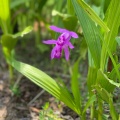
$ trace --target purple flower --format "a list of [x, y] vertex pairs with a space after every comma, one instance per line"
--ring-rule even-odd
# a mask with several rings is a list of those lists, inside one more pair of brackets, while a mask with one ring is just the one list
[[70, 55], [69, 51], [69, 47], [71, 49], [75, 48], [74, 47], [70, 41], [71, 37], [76, 38], [78, 38], [78, 36], [75, 32], [69, 31], [65, 29], [59, 28], [55, 26], [51, 25], [53, 26], [50, 26], [50, 30], [51, 29], [56, 32], [62, 33], [58, 38], [57, 40], [51, 40], [43, 41], [43, 43], [48, 44], [55, 44], [55, 47], [52, 49], [51, 54], [51, 59], [56, 58], [61, 58], [62, 54], [62, 50], [64, 50], [65, 54], [66, 61], [67, 60], [69, 60], [69, 55]]

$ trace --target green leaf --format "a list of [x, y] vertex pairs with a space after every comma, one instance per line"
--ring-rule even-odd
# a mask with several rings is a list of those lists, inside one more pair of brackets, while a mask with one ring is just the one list
[[84, 9], [87, 14], [87, 16], [88, 14], [90, 18], [99, 25], [107, 32], [111, 31], [109, 29], [106, 25], [100, 18], [98, 15], [97, 17], [97, 14], [92, 10], [93, 9], [82, 0], [77, 0], [80, 6]]
[[113, 120], [118, 120], [118, 115], [116, 110], [115, 109], [113, 102], [113, 98], [111, 96], [109, 99], [110, 112], [111, 116]]
[[11, 36], [14, 38], [21, 37], [19, 36], [23, 37], [26, 33], [27, 34], [32, 31], [33, 27], [31, 26], [29, 26], [25, 28], [22, 32], [18, 32], [17, 34]]
[[104, 3], [104, 13], [105, 13], [111, 1], [112, 0], [105, 0]]
[[[63, 15], [61, 11], [62, 11], [62, 9], [64, 6], [63, 1], [59, 0], [57, 1], [56, 2], [54, 8], [56, 8], [52, 11], [57, 11], [59, 13], [57, 15], [60, 13], [62, 15]], [[63, 26], [62, 25], [62, 19], [61, 21], [60, 16], [56, 16], [54, 18], [54, 25], [58, 26], [59, 27]], [[52, 33], [54, 37], [54, 39], [57, 39], [58, 35], [58, 34], [54, 32]], [[53, 13], [52, 12], [52, 14], [53, 14]]]
[[17, 42], [17, 37], [21, 36], [22, 37], [26, 34], [30, 32], [31, 32], [32, 28], [33, 27], [29, 26], [27, 27], [23, 30], [23, 31], [18, 33], [14, 35], [8, 34], [2, 35], [1, 40], [1, 44], [2, 42], [3, 47], [5, 47], [10, 51], [14, 48]]
[[97, 69], [92, 67], [89, 67], [87, 79], [87, 84], [90, 95], [90, 96], [93, 95], [93, 91], [92, 93], [93, 87], [96, 83], [97, 73]]
[[0, 0], [0, 18], [5, 21], [7, 21], [8, 17], [9, 19], [10, 13], [9, 0]]
[[78, 77], [79, 73], [78, 67], [79, 65], [79, 60], [81, 59], [78, 59], [74, 64], [72, 71], [72, 75], [71, 84], [71, 89], [73, 94], [76, 107], [78, 110], [80, 114], [81, 112], [81, 99], [79, 85]]
[[[108, 74], [108, 78], [112, 79], [116, 79], [117, 77], [116, 71], [114, 67], [111, 72]], [[117, 67], [118, 71], [120, 67], [120, 64], [118, 64]]]
[[76, 17], [74, 16], [67, 16], [69, 17], [64, 17], [63, 19], [63, 23], [65, 28], [72, 31], [73, 30], [76, 28], [77, 22], [78, 21]]
[[99, 85], [96, 85], [94, 86], [98, 94], [101, 98], [103, 100], [107, 102], [108, 104], [109, 102], [109, 98], [110, 96], [108, 92], [103, 88]]
[[0, 26], [4, 34], [11, 33], [10, 19], [10, 11], [9, 0], [0, 0]]
[[20, 5], [25, 3], [26, 2], [32, 1], [30, 0], [11, 0], [10, 7], [12, 9]]
[[102, 99], [108, 103], [110, 108], [110, 113], [112, 117], [113, 120], [118, 120], [118, 115], [113, 104], [113, 100], [111, 99], [113, 99], [112, 95], [105, 90], [105, 89], [100, 86], [96, 85], [97, 86], [94, 86], [97, 91], [99, 97], [100, 95], [101, 99]]
[[116, 40], [119, 46], [120, 46], [120, 37], [116, 37]]
[[[117, 64], [115, 68], [114, 66], [114, 68], [108, 75], [107, 79], [109, 82], [110, 83], [117, 87], [120, 87], [120, 83], [118, 83], [112, 80], [115, 80], [117, 78], [117, 74], [116, 69], [119, 70], [120, 66], [120, 64], [118, 64], [118, 66]], [[105, 74], [105, 76], [106, 76], [106, 75]], [[109, 78], [111, 79], [108, 79]]]
[[84, 39], [81, 41], [80, 48], [80, 55], [81, 59], [85, 59], [84, 60], [86, 59], [87, 49], [88, 51], [86, 41]]
[[82, 114], [84, 114], [88, 108], [88, 107], [92, 105], [95, 100], [96, 102], [96, 95], [94, 95], [90, 97], [85, 106], [83, 110]]
[[67, 8], [68, 14], [73, 15], [75, 14], [73, 6], [71, 2], [71, 0], [67, 0]]
[[110, 51], [112, 55], [116, 50], [116, 41], [115, 39], [118, 33], [118, 29], [120, 25], [120, 0], [111, 0], [110, 4], [105, 15], [105, 21], [107, 26], [109, 27], [110, 31], [110, 32], [104, 35], [103, 46], [102, 45], [101, 58], [101, 69], [104, 70], [105, 68], [108, 56], [107, 51], [108, 53], [108, 49], [109, 47]]
[[119, 115], [119, 119], [117, 120], [120, 120], [120, 113]]
[[109, 79], [109, 82], [113, 85], [117, 87], [120, 87], [120, 83], [114, 82], [114, 81]]
[[97, 5], [95, 6], [100, 6], [101, 5], [101, 1], [103, 0], [91, 0], [93, 4]]
[[71, 0], [75, 11], [79, 21], [82, 28], [85, 39], [91, 54], [95, 65], [98, 69], [100, 65], [100, 59], [101, 49], [101, 45], [99, 36], [101, 36], [99, 31], [95, 24], [90, 18], [80, 5], [78, 4], [76, 0]]
[[111, 99], [113, 99], [112, 95], [105, 90], [105, 89], [100, 86], [96, 85], [97, 86], [94, 86], [97, 92], [99, 97], [101, 97], [102, 100], [106, 101], [109, 105], [110, 109], [110, 113], [112, 117], [113, 120], [118, 120], [118, 115], [113, 104], [113, 100]]
[[69, 107], [77, 113], [79, 114], [79, 111], [76, 109], [75, 104], [73, 97], [67, 89], [61, 86], [54, 80], [49, 76], [40, 70], [30, 65], [14, 60], [16, 59], [11, 58], [8, 56], [7, 56], [9, 63], [18, 71], [24, 75], [37, 85], [41, 87], [51, 94], [55, 97], [63, 102]]
[[100, 70], [98, 70], [97, 75], [97, 84], [100, 84], [100, 86], [109, 92], [113, 92], [113, 91], [116, 86], [113, 84], [111, 84], [111, 81], [115, 82], [114, 81], [109, 79], [106, 74], [105, 74]]
[[67, 29], [72, 31], [73, 30], [76, 28], [77, 22], [78, 21], [77, 17], [69, 14], [64, 14], [56, 10], [53, 10], [52, 13], [52, 15], [57, 17], [57, 16], [61, 17], [63, 24], [65, 27]]
[[[108, 44], [106, 42], [105, 40], [103, 42], [104, 42], [104, 46], [102, 50], [104, 49], [105, 50], [105, 52], [108, 52], [108, 54], [113, 64], [115, 72], [116, 71], [117, 78], [119, 79], [120, 82], [120, 74], [119, 74], [119, 71], [116, 63], [117, 63], [117, 60], [118, 58], [117, 58], [117, 55], [115, 57], [116, 57], [116, 59], [114, 59], [113, 55], [112, 55], [112, 52], [110, 51], [111, 48], [109, 48]], [[105, 59], [104, 58], [101, 60], [101, 68], [100, 69], [103, 71], [104, 70], [103, 62], [105, 62]], [[114, 45], [115, 49], [117, 48]], [[116, 79], [116, 77], [112, 79]], [[107, 54], [105, 54], [106, 56]], [[105, 45], [107, 45], [105, 46]], [[106, 48], [104, 49], [104, 48]], [[106, 50], [105, 49], [106, 49]], [[103, 54], [104, 54], [104, 53]], [[107, 56], [106, 57], [107, 57]], [[101, 57], [102, 58], [102, 57]], [[116, 60], [116, 61], [115, 60]], [[106, 64], [105, 64], [106, 65]]]
[[[108, 46], [107, 46], [106, 41], [104, 41], [104, 44], [106, 44], [106, 48], [114, 67], [114, 68], [116, 72], [116, 74], [120, 82], [120, 74], [119, 74], [119, 71], [117, 67], [117, 65], [115, 60]], [[115, 79], [116, 77], [112, 79]], [[103, 65], [102, 67], [104, 67]], [[102, 70], [102, 68], [101, 69]], [[116, 56], [117, 57], [117, 56]], [[102, 62], [101, 63], [102, 63]], [[101, 64], [102, 65], [102, 64]]]
[[1, 43], [3, 47], [5, 47], [10, 51], [14, 48], [17, 42], [17, 39], [12, 37], [12, 35], [6, 34], [7, 35], [2, 35], [1, 39]]

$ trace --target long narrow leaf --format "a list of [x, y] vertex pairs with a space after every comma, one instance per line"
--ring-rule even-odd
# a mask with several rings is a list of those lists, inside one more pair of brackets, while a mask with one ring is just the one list
[[113, 120], [118, 120], [118, 116], [119, 117], [116, 110], [115, 109], [114, 105], [113, 104], [113, 98], [110, 97], [109, 100], [110, 112], [111, 116]]
[[10, 12], [9, 9], [10, 11], [9, 7], [10, 9], [9, 4], [9, 0], [0, 0], [0, 18], [5, 21], [9, 18], [10, 14]]
[[112, 54], [116, 49], [116, 42], [115, 37], [116, 37], [118, 33], [118, 29], [120, 25], [120, 0], [111, 0], [111, 2], [106, 13], [105, 17], [105, 21], [110, 30], [110, 32], [106, 34], [105, 35], [103, 42], [103, 44], [101, 54], [101, 69], [104, 70], [104, 68], [105, 68], [108, 55], [107, 52], [107, 48], [109, 48], [111, 53]]
[[91, 7], [86, 4], [83, 0], [77, 0], [80, 6], [84, 9], [91, 19], [102, 27], [106, 32], [111, 31], [109, 29], [106, 25], [100, 18], [92, 9]]
[[72, 15], [76, 14], [74, 12], [74, 9], [72, 5], [71, 0], [67, 0], [67, 8], [68, 14]]
[[97, 84], [96, 83], [97, 73], [97, 69], [92, 67], [89, 67], [87, 79], [88, 91], [89, 89], [90, 96], [93, 95], [92, 89], [93, 91], [93, 85]]
[[96, 96], [94, 95], [90, 97], [85, 106], [83, 110], [82, 114], [84, 114], [89, 106], [93, 104], [94, 101], [96, 101]]
[[77, 15], [79, 21], [82, 28], [85, 39], [87, 44], [92, 56], [94, 63], [97, 68], [99, 68], [100, 64], [101, 47], [100, 39], [100, 37], [99, 39], [100, 33], [94, 22], [93, 22], [84, 10], [77, 2], [76, 0], [71, 0], [73, 4], [74, 9]]
[[76, 107], [81, 114], [81, 100], [80, 93], [79, 84], [78, 77], [79, 71], [78, 70], [79, 62], [79, 58], [75, 63], [72, 70], [73, 72], [72, 73], [71, 86], [72, 91], [74, 98], [74, 102], [75, 100]]
[[33, 82], [44, 89], [48, 92], [54, 96], [58, 99], [62, 101], [73, 110], [77, 113], [79, 114], [79, 111], [76, 109], [73, 97], [68, 91], [66, 88], [64, 88], [61, 86], [54, 80], [49, 76], [40, 70], [34, 67], [29, 65], [15, 60], [16, 59], [10, 58], [8, 59], [10, 64], [18, 71], [24, 75], [28, 78]]

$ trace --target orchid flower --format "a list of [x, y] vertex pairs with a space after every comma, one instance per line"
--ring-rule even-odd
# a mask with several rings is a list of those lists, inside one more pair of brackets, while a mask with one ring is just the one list
[[59, 28], [55, 26], [51, 25], [53, 26], [50, 26], [50, 29], [56, 32], [62, 33], [58, 38], [57, 40], [51, 40], [43, 41], [44, 44], [55, 44], [55, 45], [51, 52], [51, 59], [56, 58], [61, 58], [62, 54], [62, 50], [64, 50], [65, 54], [65, 57], [68, 62], [69, 58], [69, 54], [70, 55], [69, 51], [69, 47], [71, 49], [75, 48], [74, 47], [70, 41], [71, 37], [76, 38], [78, 38], [78, 36], [75, 32], [66, 30], [66, 29]]

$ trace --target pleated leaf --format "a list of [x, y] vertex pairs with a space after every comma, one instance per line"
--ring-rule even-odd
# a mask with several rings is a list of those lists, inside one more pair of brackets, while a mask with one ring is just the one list
[[75, 11], [79, 21], [82, 28], [85, 39], [87, 44], [92, 56], [95, 66], [98, 68], [100, 67], [100, 61], [101, 47], [100, 38], [99, 40], [100, 33], [98, 29], [95, 24], [87, 14], [84, 9], [80, 6], [76, 0], [71, 0]]
[[113, 103], [113, 99], [112, 95], [105, 90], [105, 89], [100, 86], [97, 86], [96, 84], [95, 88], [97, 91], [98, 95], [100, 98], [108, 103], [110, 108], [110, 112], [112, 119], [113, 120], [118, 120], [118, 115], [116, 111]]
[[88, 5], [82, 0], [77, 0], [79, 4], [85, 11], [93, 21], [97, 23], [99, 25], [107, 32], [109, 31], [109, 29], [106, 25], [101, 19], [92, 9], [89, 5]]
[[87, 79], [88, 91], [89, 89], [90, 96], [93, 95], [93, 91], [92, 93], [93, 87], [96, 83], [97, 73], [97, 69], [92, 67], [89, 67]]
[[97, 86], [94, 86], [98, 94], [98, 95], [100, 98], [108, 103], [109, 103], [109, 98], [110, 96], [108, 92], [103, 88], [99, 85], [95, 85]]
[[78, 68], [79, 66], [79, 59], [74, 63], [72, 71], [71, 85], [71, 89], [74, 97], [74, 102], [75, 100], [76, 107], [81, 114], [81, 108], [82, 104], [81, 106], [81, 100], [80, 91], [78, 78], [79, 72]]
[[15, 59], [7, 57], [10, 59], [8, 59], [10, 64], [18, 71], [28, 78], [37, 85], [44, 89], [58, 99], [62, 101], [69, 107], [77, 113], [79, 114], [79, 110], [78, 112], [77, 109], [76, 110], [75, 105], [73, 97], [66, 88], [63, 87], [58, 84], [58, 83], [45, 73], [38, 69], [30, 65], [17, 61]]
[[101, 53], [101, 69], [104, 70], [104, 68], [106, 65], [107, 58], [108, 56], [107, 51], [107, 47], [109, 48], [111, 53], [115, 52], [116, 50], [116, 41], [115, 39], [118, 33], [118, 29], [120, 25], [120, 0], [111, 0], [110, 5], [108, 7], [107, 11], [105, 15], [105, 21], [110, 30], [110, 32], [106, 34], [105, 34], [103, 42], [103, 45]]
[[111, 80], [107, 77], [108, 76], [101, 71], [102, 70], [98, 70], [97, 75], [97, 84], [101, 84], [99, 85], [106, 90], [108, 91], [106, 92], [113, 92], [113, 91], [116, 86], [110, 83], [112, 82], [109, 82], [114, 80]]

